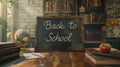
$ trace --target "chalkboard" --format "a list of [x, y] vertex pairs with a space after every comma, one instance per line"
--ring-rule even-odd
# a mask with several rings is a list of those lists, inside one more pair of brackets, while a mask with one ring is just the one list
[[80, 50], [84, 50], [84, 45], [82, 43], [82, 33], [81, 29], [82, 17], [37, 17], [36, 30], [36, 42], [35, 51], [63, 51], [78, 50], [78, 51]]

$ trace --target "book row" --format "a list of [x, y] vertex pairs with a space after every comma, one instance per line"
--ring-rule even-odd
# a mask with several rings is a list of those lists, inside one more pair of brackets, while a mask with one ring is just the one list
[[101, 31], [94, 31], [96, 30], [92, 31], [86, 30], [85, 35], [85, 40], [88, 41], [101, 41], [102, 37], [103, 37], [103, 32]]

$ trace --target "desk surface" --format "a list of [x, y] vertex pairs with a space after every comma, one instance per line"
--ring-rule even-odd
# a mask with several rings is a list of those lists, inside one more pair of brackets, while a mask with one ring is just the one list
[[[54, 57], [47, 67], [120, 67], [118, 64], [118, 66], [116, 65], [113, 66], [109, 65], [105, 66], [101, 65], [103, 66], [97, 65], [96, 65], [93, 63], [86, 57], [85, 56], [84, 52], [54, 52]], [[12, 66], [13, 67], [39, 67], [39, 62], [40, 64], [39, 59], [28, 59], [30, 60], [26, 60], [21, 62], [17, 64]]]

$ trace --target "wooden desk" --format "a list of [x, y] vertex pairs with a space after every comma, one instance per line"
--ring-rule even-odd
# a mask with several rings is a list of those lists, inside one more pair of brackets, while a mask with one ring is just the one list
[[[98, 66], [93, 63], [87, 58], [85, 57], [84, 52], [56, 52], [54, 53], [54, 57], [52, 61], [53, 62], [49, 62], [51, 63], [47, 66], [50, 67], [120, 67], [120, 64], [119, 66], [113, 65], [115, 66], [108, 65], [110, 66], [105, 66], [101, 65], [103, 66]], [[12, 66], [13, 67], [39, 67], [39, 60], [37, 59], [29, 59], [31, 60], [26, 60], [17, 64]]]

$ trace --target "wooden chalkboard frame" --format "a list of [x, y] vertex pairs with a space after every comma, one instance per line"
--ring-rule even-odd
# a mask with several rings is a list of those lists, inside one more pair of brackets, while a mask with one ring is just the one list
[[[62, 17], [58, 16], [54, 17], [48, 16], [44, 16], [46, 17], [37, 17], [36, 22], [36, 27], [35, 40], [35, 52], [44, 51], [48, 51], [46, 52], [51, 51], [84, 51], [85, 47], [83, 43], [83, 33], [82, 35], [83, 29], [83, 17], [78, 16], [66, 17]], [[79, 27], [81, 30], [80, 29], [81, 33], [80, 32], [81, 39], [80, 37], [81, 41], [81, 44], [79, 46], [81, 47], [78, 49], [79, 48], [75, 49], [71, 47], [70, 49], [51, 49], [45, 50], [47, 49], [40, 49], [43, 47], [39, 48], [40, 46], [39, 42], [38, 44], [38, 38], [39, 40], [37, 33], [40, 33], [38, 31], [38, 27], [39, 23], [42, 23], [38, 21], [40, 20], [38, 19], [57, 19], [55, 18], [62, 19], [73, 19], [77, 20], [75, 19], [80, 20], [82, 21], [79, 21], [80, 25]], [[63, 47], [64, 47], [64, 46], [63, 45]]]

